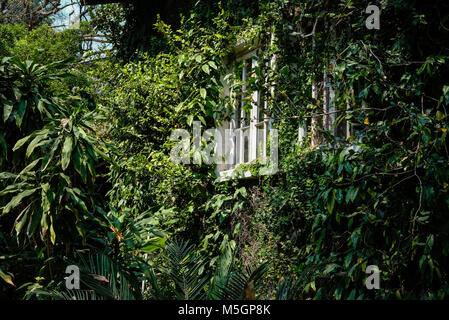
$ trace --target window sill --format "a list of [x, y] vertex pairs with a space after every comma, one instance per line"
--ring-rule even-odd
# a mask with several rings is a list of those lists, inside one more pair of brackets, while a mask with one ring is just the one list
[[[239, 166], [236, 166], [238, 167], [232, 169], [219, 171], [218, 170], [216, 171], [217, 177], [220, 183], [221, 182], [228, 181], [236, 179], [240, 180], [253, 179], [263, 176], [273, 175], [277, 173], [278, 171], [277, 167], [273, 170], [272, 168], [262, 167], [260, 168], [258, 173], [257, 175], [253, 175], [249, 169], [245, 171], [239, 172], [238, 171]], [[246, 163], [245, 165], [249, 164], [250, 163]]]

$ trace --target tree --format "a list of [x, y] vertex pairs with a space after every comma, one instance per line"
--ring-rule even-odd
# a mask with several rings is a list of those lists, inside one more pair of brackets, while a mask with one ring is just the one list
[[[47, 0], [2, 0], [0, 4], [0, 23], [19, 24], [27, 24], [29, 31], [40, 25], [45, 21], [52, 19], [59, 13], [66, 8], [75, 5], [81, 6], [81, 1], [77, 1]], [[84, 16], [88, 11], [81, 11], [80, 17]]]

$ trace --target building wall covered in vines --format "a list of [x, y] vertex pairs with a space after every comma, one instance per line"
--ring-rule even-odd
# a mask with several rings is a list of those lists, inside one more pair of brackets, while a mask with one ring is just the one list
[[[449, 97], [447, 58], [448, 52], [448, 26], [447, 5], [442, 1], [423, 3], [416, 1], [380, 1], [380, 30], [370, 30], [365, 27], [367, 1], [260, 1], [250, 6], [224, 1], [220, 5], [201, 1], [185, 18], [178, 30], [161, 22], [157, 25], [168, 43], [163, 52], [124, 69], [123, 81], [131, 83], [133, 92], [118, 90], [121, 106], [112, 111], [119, 123], [125, 118], [114, 113], [121, 109], [129, 119], [136, 134], [144, 134], [135, 144], [140, 151], [147, 150], [157, 161], [146, 154], [141, 160], [133, 148], [128, 159], [130, 167], [122, 177], [139, 181], [125, 188], [130, 196], [117, 198], [135, 204], [164, 204], [177, 222], [164, 221], [176, 234], [193, 236], [207, 250], [218, 250], [229, 241], [245, 265], [267, 260], [271, 262], [270, 281], [286, 276], [297, 278], [299, 283], [298, 297], [329, 298], [443, 298], [447, 291], [447, 217], [448, 213], [447, 174], [446, 108]], [[244, 181], [214, 182], [212, 169], [204, 166], [173, 167], [169, 163], [169, 148], [165, 142], [171, 129], [190, 126], [193, 120], [203, 119], [205, 124], [212, 126], [221, 119], [226, 101], [220, 101], [222, 65], [232, 54], [232, 46], [240, 39], [261, 38], [264, 48], [260, 60], [277, 57], [276, 72], [263, 73], [264, 81], [252, 83], [252, 91], [265, 82], [275, 86], [269, 106], [280, 136], [280, 173]], [[333, 112], [336, 124], [350, 123], [351, 135], [343, 140], [321, 125], [330, 112], [323, 109], [323, 95], [313, 95], [313, 86], [320, 90], [330, 85], [334, 89]], [[377, 291], [368, 291], [364, 285], [366, 265], [379, 265], [383, 287]], [[158, 77], [170, 77], [172, 86], [162, 93], [154, 84]], [[303, 143], [297, 143], [298, 128], [301, 124], [307, 126], [307, 135]], [[152, 115], [136, 117], [128, 107], [131, 100], [137, 110], [145, 110]], [[163, 135], [146, 133], [152, 128], [164, 131]], [[211, 61], [217, 68], [203, 69]], [[129, 137], [121, 137], [130, 149]], [[323, 82], [323, 73], [327, 74], [327, 82]], [[203, 88], [207, 90], [205, 97], [200, 92]]]

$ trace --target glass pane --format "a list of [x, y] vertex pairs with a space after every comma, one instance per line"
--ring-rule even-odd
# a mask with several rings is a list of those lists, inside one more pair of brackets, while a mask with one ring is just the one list
[[241, 105], [240, 99], [237, 99], [237, 101], [235, 111], [235, 116], [234, 114], [235, 120], [235, 128], [240, 128], [241, 120], [240, 122], [241, 108], [240, 103]]
[[259, 101], [258, 111], [257, 122], [262, 122], [264, 119], [264, 112], [263, 103], [260, 103]]
[[237, 165], [240, 163], [241, 163], [240, 158], [240, 137], [241, 131], [237, 131], [235, 136], [234, 139], [235, 144], [234, 155], [234, 160], [235, 160], [234, 164]]
[[245, 163], [249, 161], [249, 139], [248, 135], [245, 135], [244, 138], [244, 161]]
[[264, 151], [266, 147], [265, 136], [265, 124], [258, 126], [255, 128], [257, 129], [256, 134], [256, 154], [257, 158], [261, 159], [264, 158]]

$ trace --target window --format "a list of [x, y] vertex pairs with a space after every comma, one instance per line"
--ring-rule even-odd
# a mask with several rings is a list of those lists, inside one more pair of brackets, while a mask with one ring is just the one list
[[[344, 110], [336, 110], [334, 103], [334, 99], [335, 95], [332, 84], [328, 77], [327, 72], [324, 72], [324, 76], [323, 80], [324, 86], [324, 95], [323, 114], [324, 112], [323, 121], [323, 128], [330, 131], [334, 136], [339, 138], [343, 140], [349, 139], [352, 134], [352, 129], [349, 121], [347, 121], [344, 117], [346, 113]], [[349, 109], [349, 106], [346, 107]]]
[[[270, 153], [267, 149], [270, 138], [270, 131], [272, 124], [272, 120], [266, 113], [268, 105], [268, 100], [264, 94], [259, 90], [249, 90], [249, 84], [254, 82], [256, 78], [256, 68], [258, 68], [258, 49], [241, 54], [236, 58], [233, 69], [234, 81], [230, 86], [225, 89], [225, 94], [229, 95], [233, 109], [230, 121], [222, 124], [222, 132], [228, 129], [229, 135], [223, 135], [228, 142], [224, 144], [225, 164], [221, 164], [216, 168], [220, 176], [229, 176], [235, 168], [242, 164], [254, 163], [257, 159], [262, 164], [267, 164]], [[245, 176], [249, 176], [248, 172]]]
[[[352, 134], [351, 123], [344, 118], [345, 114], [345, 110], [337, 110], [334, 103], [335, 94], [332, 82], [327, 71], [324, 71], [321, 79], [317, 79], [312, 85], [312, 98], [319, 99], [322, 101], [322, 107], [317, 116], [312, 118], [311, 122], [312, 138], [312, 147], [321, 145], [324, 141], [319, 135], [318, 130], [315, 128], [319, 127], [329, 131], [334, 136], [343, 140], [347, 140]], [[300, 141], [304, 139], [306, 128], [301, 126], [298, 131], [298, 136]]]

